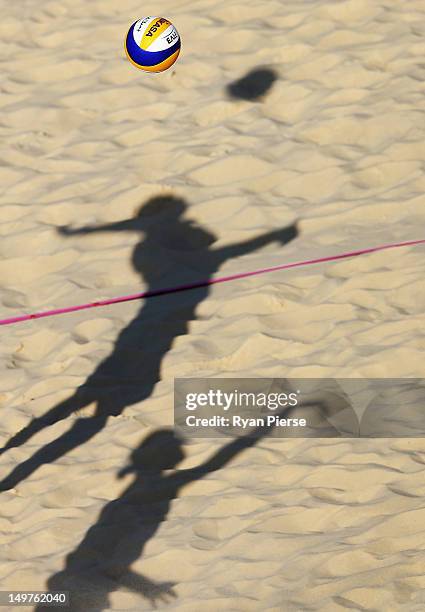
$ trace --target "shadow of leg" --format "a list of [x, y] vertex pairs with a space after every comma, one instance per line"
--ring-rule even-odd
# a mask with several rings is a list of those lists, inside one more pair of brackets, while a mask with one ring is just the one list
[[48, 463], [52, 463], [72, 450], [86, 442], [102, 430], [106, 424], [107, 416], [95, 417], [78, 419], [71, 428], [56, 440], [48, 444], [39, 450], [29, 459], [14, 468], [10, 474], [0, 482], [0, 490], [7, 490], [13, 488], [32, 474], [42, 465]]
[[52, 425], [59, 421], [64, 419], [81, 409], [91, 401], [86, 398], [85, 401], [82, 396], [77, 393], [56, 406], [41, 417], [33, 419], [28, 426], [24, 428], [10, 439], [0, 451], [0, 455], [9, 449], [18, 447], [24, 444], [33, 436], [43, 429]]

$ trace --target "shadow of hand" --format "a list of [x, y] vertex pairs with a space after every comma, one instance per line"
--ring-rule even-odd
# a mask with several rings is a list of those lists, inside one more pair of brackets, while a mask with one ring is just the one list
[[167, 603], [170, 599], [178, 597], [174, 589], [175, 583], [171, 582], [156, 582], [143, 575], [128, 570], [125, 575], [120, 577], [119, 582], [133, 592], [137, 592], [141, 594], [150, 601], [152, 605], [156, 608], [158, 602]]
[[275, 231], [275, 239], [283, 245], [285, 245], [289, 242], [297, 237], [298, 233], [297, 224], [295, 223], [292, 225]]
[[75, 234], [75, 230], [74, 230], [68, 226], [60, 226], [56, 228], [56, 231], [61, 235], [68, 236], [73, 234], [74, 232]]
[[145, 579], [149, 582], [149, 585], [145, 585], [143, 594], [150, 602], [155, 609], [158, 603], [168, 603], [172, 599], [178, 597], [174, 589], [175, 583], [169, 582], [156, 582]]

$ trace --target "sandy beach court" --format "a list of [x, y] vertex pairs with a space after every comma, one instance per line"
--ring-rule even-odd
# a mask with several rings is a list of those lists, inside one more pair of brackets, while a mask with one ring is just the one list
[[[175, 377], [294, 378], [425, 378], [425, 314], [424, 246], [413, 246], [315, 266], [266, 274], [182, 293], [0, 327], [0, 590], [67, 590], [73, 593], [71, 612], [166, 610], [183, 612], [316, 611], [423, 612], [425, 604], [424, 438], [348, 439], [260, 439], [254, 443], [179, 437], [173, 429], [173, 394]], [[138, 3], [133, 0], [26, 0], [22, 3], [0, 0], [1, 93], [0, 103], [0, 318], [77, 304], [384, 244], [425, 238], [424, 3], [419, 0], [254, 1], [186, 0]], [[140, 72], [126, 58], [122, 42], [131, 23], [146, 15], [161, 15], [171, 20], [181, 34], [182, 52], [174, 66], [160, 75]]]

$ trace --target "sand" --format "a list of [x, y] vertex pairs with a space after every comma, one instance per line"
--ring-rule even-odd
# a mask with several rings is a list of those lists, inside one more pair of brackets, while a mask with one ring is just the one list
[[[0, 317], [94, 300], [219, 274], [227, 274], [394, 241], [424, 238], [424, 4], [418, 0], [278, 1], [183, 1], [141, 4], [130, 0], [72, 0], [16, 3], [0, 0], [2, 63], [0, 126]], [[72, 589], [84, 593], [72, 610], [150, 610], [155, 605], [181, 611], [314, 610], [423, 611], [425, 603], [425, 519], [423, 472], [425, 453], [424, 439], [266, 439], [229, 457], [219, 470], [184, 479], [183, 470], [203, 465], [223, 446], [222, 440], [186, 439], [184, 460], [177, 440], [166, 446], [171, 456], [165, 472], [118, 475], [145, 437], [173, 424], [173, 377], [424, 377], [425, 292], [422, 246], [228, 283], [185, 297], [136, 302], [2, 328], [0, 350], [1, 446], [32, 421], [31, 435], [0, 457], [1, 479], [14, 472], [15, 485], [0, 494], [0, 589]], [[182, 54], [174, 67], [162, 75], [142, 74], [125, 59], [122, 39], [133, 20], [160, 13], [174, 22], [182, 38]], [[103, 376], [89, 401], [74, 395], [79, 384]], [[47, 427], [34, 420], [57, 407], [62, 419]], [[59, 231], [63, 228], [103, 227], [104, 232]], [[279, 230], [294, 227], [299, 234], [288, 241]], [[136, 388], [143, 371], [143, 390]]]

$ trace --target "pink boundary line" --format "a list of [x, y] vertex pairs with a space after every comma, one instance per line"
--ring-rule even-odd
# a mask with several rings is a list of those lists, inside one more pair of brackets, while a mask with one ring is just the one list
[[216, 284], [249, 277], [275, 271], [340, 260], [374, 252], [388, 249], [425, 244], [425, 239], [417, 240], [386, 244], [382, 245], [344, 253], [336, 255], [284, 264], [252, 271], [239, 273], [227, 276], [204, 280], [193, 283], [160, 289], [142, 292], [136, 294], [107, 299], [79, 305], [11, 317], [0, 320], [0, 325], [9, 325], [30, 320], [74, 312], [82, 310], [136, 300], [148, 298], [194, 289]]

